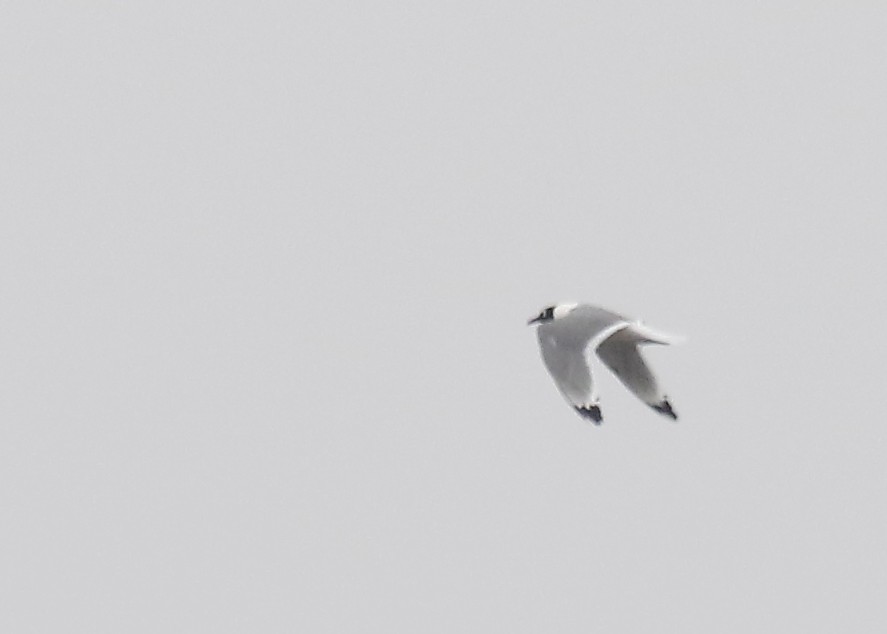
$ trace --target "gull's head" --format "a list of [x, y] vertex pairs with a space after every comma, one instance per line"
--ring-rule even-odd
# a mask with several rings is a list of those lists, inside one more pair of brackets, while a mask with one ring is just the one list
[[555, 305], [549, 306], [545, 308], [536, 316], [528, 321], [528, 325], [537, 324], [544, 324], [567, 316], [579, 304], [575, 303], [562, 303]]

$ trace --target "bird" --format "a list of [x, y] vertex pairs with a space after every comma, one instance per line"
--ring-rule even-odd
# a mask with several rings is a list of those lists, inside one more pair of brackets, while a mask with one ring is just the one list
[[596, 351], [598, 357], [635, 396], [659, 413], [676, 421], [678, 416], [640, 352], [639, 346], [650, 344], [669, 344], [681, 342], [684, 338], [656, 332], [640, 322], [603, 308], [588, 304], [566, 302], [548, 306], [528, 321], [528, 325], [536, 325], [542, 358], [559, 391], [579, 415], [599, 425], [604, 421], [591, 374], [588, 357], [591, 350]]

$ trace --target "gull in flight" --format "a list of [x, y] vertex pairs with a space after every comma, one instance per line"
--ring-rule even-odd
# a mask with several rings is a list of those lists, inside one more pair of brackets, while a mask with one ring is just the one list
[[602, 308], [587, 304], [563, 303], [544, 308], [536, 317], [529, 320], [528, 325], [538, 324], [537, 332], [543, 360], [559, 391], [580, 415], [599, 425], [603, 418], [589, 367], [588, 352], [594, 349], [600, 359], [633, 394], [656, 411], [675, 420], [678, 416], [639, 351], [640, 345], [678, 343], [682, 338], [656, 332], [639, 322]]

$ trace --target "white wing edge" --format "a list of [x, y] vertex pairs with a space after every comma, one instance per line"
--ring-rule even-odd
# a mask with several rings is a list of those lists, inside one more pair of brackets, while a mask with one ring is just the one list
[[595, 350], [600, 344], [612, 335], [628, 327], [632, 326], [632, 322], [624, 321], [619, 321], [609, 326], [601, 331], [590, 340], [586, 350], [588, 352]]
[[[677, 345], [685, 343], [688, 337], [681, 335], [677, 335], [664, 333], [651, 328], [639, 321], [636, 321], [626, 324], [638, 337], [640, 344], [650, 343], [668, 345]], [[617, 331], [613, 331], [606, 336], [608, 336]], [[606, 337], [597, 343], [600, 344]]]

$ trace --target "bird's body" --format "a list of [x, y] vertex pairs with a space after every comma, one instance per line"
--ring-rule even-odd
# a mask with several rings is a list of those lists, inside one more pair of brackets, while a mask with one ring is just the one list
[[586, 353], [594, 349], [602, 361], [632, 393], [655, 410], [676, 420], [677, 416], [653, 374], [640, 354], [639, 346], [652, 343], [665, 344], [674, 342], [676, 338], [656, 332], [640, 323], [608, 310], [587, 304], [559, 304], [545, 309], [528, 323], [538, 323], [537, 333], [544, 362], [561, 393], [580, 415], [600, 424], [602, 416]]

